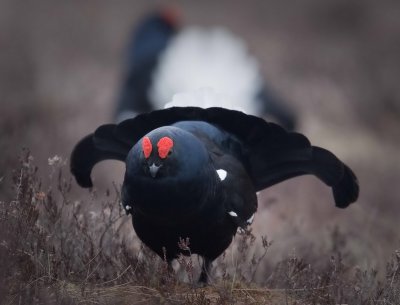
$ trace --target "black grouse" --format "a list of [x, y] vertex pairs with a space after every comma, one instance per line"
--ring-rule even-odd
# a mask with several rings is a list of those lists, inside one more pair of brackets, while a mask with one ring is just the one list
[[178, 245], [180, 238], [189, 238], [191, 252], [205, 258], [199, 282], [207, 282], [210, 265], [230, 244], [238, 228], [245, 228], [250, 224], [257, 209], [256, 192], [292, 177], [308, 174], [314, 175], [332, 188], [333, 196], [337, 207], [344, 208], [357, 199], [359, 190], [357, 179], [352, 170], [330, 152], [320, 147], [312, 146], [307, 138], [299, 133], [289, 132], [276, 124], [267, 122], [260, 118], [237, 111], [220, 108], [174, 107], [168, 109], [153, 111], [122, 122], [118, 125], [112, 124], [102, 125], [76, 145], [71, 158], [71, 170], [81, 187], [92, 187], [91, 170], [97, 162], [108, 159], [116, 159], [126, 163], [126, 169], [122, 190], [122, 203], [126, 211], [132, 215], [133, 226], [139, 238], [162, 258], [166, 249], [166, 259], [170, 262], [181, 253], [186, 254]]
[[[180, 26], [180, 12], [175, 8], [165, 7], [147, 15], [134, 29], [129, 39], [124, 64], [124, 74], [115, 114], [116, 121], [120, 122], [141, 113], [164, 108], [166, 101], [171, 101], [174, 94], [178, 92], [191, 92], [200, 88], [211, 88], [218, 92], [231, 94], [228, 105], [224, 105], [221, 100], [207, 107], [215, 106], [228, 108], [232, 108], [232, 104], [248, 113], [268, 117], [275, 120], [287, 129], [294, 130], [296, 122], [296, 116], [287, 104], [274, 93], [262, 76], [260, 66], [256, 58], [250, 54], [244, 41], [226, 29], [219, 27], [212, 27]], [[195, 104], [189, 104], [186, 99], [183, 104], [176, 104], [173, 106], [199, 106]]]

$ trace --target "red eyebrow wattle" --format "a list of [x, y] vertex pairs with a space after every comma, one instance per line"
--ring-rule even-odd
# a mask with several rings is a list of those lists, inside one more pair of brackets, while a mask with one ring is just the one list
[[171, 138], [167, 137], [164, 137], [160, 139], [157, 144], [159, 157], [163, 159], [167, 157], [169, 152], [173, 146], [173, 141]]
[[146, 159], [150, 157], [152, 150], [152, 144], [149, 138], [150, 137], [144, 137], [142, 141], [142, 148], [144, 155]]

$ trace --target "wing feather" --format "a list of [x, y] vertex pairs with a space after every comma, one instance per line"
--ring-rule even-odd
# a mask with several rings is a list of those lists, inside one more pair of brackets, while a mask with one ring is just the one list
[[[76, 177], [79, 184], [87, 187], [91, 186], [90, 173], [96, 163], [106, 159], [115, 159], [124, 161], [131, 147], [150, 131], [159, 127], [170, 125], [182, 121], [203, 121], [212, 124], [231, 135], [232, 141], [239, 144], [220, 148], [226, 153], [233, 155], [242, 161], [257, 191], [293, 177], [308, 174], [314, 175], [332, 188], [334, 198], [337, 206], [342, 208], [347, 206], [357, 199], [359, 191], [358, 181], [352, 170], [329, 151], [311, 145], [308, 139], [302, 134], [288, 131], [276, 124], [267, 122], [260, 118], [237, 111], [217, 107], [205, 109], [194, 107], [173, 107], [139, 115], [133, 119], [129, 119], [117, 125], [110, 124], [101, 126], [93, 134], [88, 136], [78, 143], [72, 154], [71, 163], [71, 171]], [[236, 146], [240, 146], [239, 151]]]
[[75, 177], [79, 185], [83, 187], [92, 187], [91, 172], [94, 166], [99, 162], [110, 159], [125, 161], [127, 154], [129, 151], [130, 147], [117, 139], [114, 134], [115, 124], [101, 125], [94, 133], [83, 138], [75, 147], [71, 155], [70, 168], [72, 173]]

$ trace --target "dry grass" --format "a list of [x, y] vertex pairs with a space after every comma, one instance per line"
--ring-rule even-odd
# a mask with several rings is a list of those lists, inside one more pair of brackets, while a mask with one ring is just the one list
[[[59, 157], [49, 159], [51, 184], [43, 185], [32, 157], [28, 151], [24, 151], [14, 177], [14, 200], [1, 203], [1, 223], [2, 241], [0, 245], [2, 284], [3, 301], [7, 304], [247, 304], [396, 304], [400, 298], [400, 251], [395, 252], [392, 259], [387, 265], [386, 277], [380, 282], [375, 271], [367, 271], [346, 266], [343, 262], [339, 251], [333, 251], [330, 257], [315, 264], [292, 254], [274, 266], [268, 266], [268, 250], [274, 245], [265, 237], [261, 237], [261, 252], [254, 251], [258, 239], [249, 231], [238, 235], [233, 246], [217, 261], [214, 272], [214, 282], [209, 287], [198, 288], [193, 281], [200, 269], [193, 257], [181, 257], [177, 260], [176, 273], [170, 273], [165, 262], [143, 246], [135, 249], [129, 247], [121, 232], [125, 218], [119, 205], [119, 193], [117, 187], [100, 198], [95, 192], [91, 192], [88, 199], [101, 202], [100, 213], [93, 213], [81, 207], [89, 203], [74, 200], [71, 196], [71, 176], [65, 173], [65, 162]], [[255, 281], [255, 274], [264, 272], [262, 281]], [[340, 245], [341, 238], [335, 230], [332, 235]], [[181, 246], [191, 250], [187, 240], [180, 242]]]

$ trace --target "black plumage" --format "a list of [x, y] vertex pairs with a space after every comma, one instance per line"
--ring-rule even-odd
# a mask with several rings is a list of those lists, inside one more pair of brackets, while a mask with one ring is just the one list
[[124, 65], [125, 71], [115, 114], [117, 118], [122, 112], [139, 113], [151, 111], [154, 108], [149, 98], [148, 93], [152, 83], [153, 74], [159, 60], [160, 55], [167, 48], [170, 41], [175, 35], [178, 30], [178, 24], [173, 22], [168, 16], [174, 13], [164, 10], [147, 16], [134, 30], [132, 34], [127, 48], [126, 57]]
[[167, 260], [171, 261], [184, 251], [178, 247], [179, 238], [189, 238], [191, 252], [204, 257], [204, 264], [200, 280], [206, 282], [210, 263], [228, 247], [239, 226], [243, 228], [250, 224], [257, 207], [256, 192], [287, 179], [304, 174], [313, 174], [331, 187], [337, 207], [344, 208], [357, 199], [359, 190], [357, 179], [352, 171], [334, 155], [325, 149], [313, 146], [304, 135], [288, 131], [273, 123], [269, 123], [260, 118], [236, 111], [219, 108], [176, 107], [143, 114], [118, 124], [102, 125], [92, 134], [81, 140], [74, 149], [71, 159], [71, 170], [82, 187], [92, 187], [90, 175], [92, 168], [97, 162], [107, 159], [121, 160], [127, 164], [122, 191], [122, 202], [127, 212], [132, 214], [133, 226], [140, 239], [162, 258], [165, 247]]

